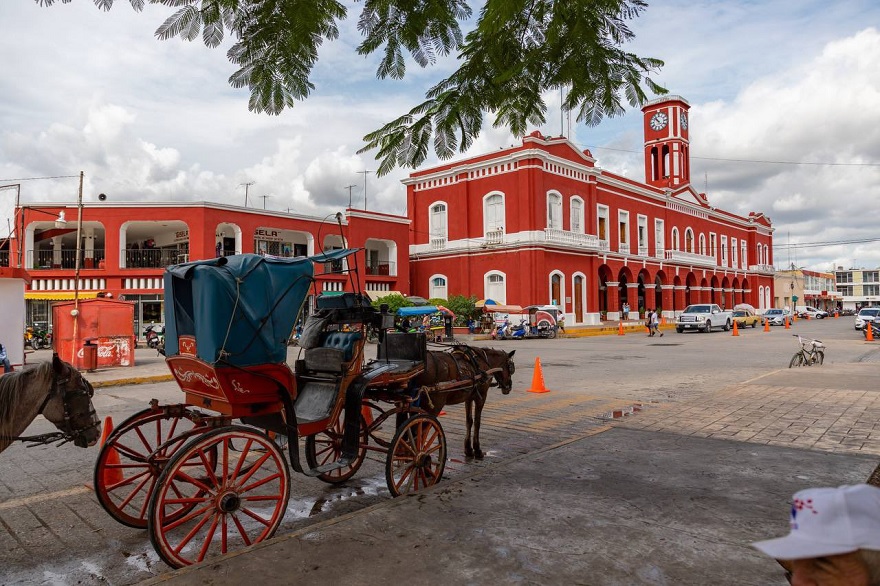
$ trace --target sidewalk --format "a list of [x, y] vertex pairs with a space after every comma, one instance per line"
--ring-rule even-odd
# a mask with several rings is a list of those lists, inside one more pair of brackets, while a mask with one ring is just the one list
[[880, 392], [875, 383], [880, 373], [878, 362], [813, 369], [781, 370], [730, 387], [714, 395], [641, 412], [551, 446], [440, 484], [416, 495], [390, 500], [274, 539], [221, 559], [156, 577], [145, 584], [241, 584], [258, 575], [265, 584], [381, 584], [404, 579], [411, 584], [684, 584], [786, 584], [778, 564], [749, 547], [750, 542], [787, 533], [790, 495], [803, 488], [864, 482], [876, 465], [880, 451]]

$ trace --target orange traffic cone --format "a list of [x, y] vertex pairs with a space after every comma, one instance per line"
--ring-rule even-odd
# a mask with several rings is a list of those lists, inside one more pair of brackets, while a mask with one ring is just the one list
[[527, 392], [536, 393], [544, 393], [549, 392], [545, 385], [542, 369], [539, 356], [536, 358], [533, 377], [531, 385]]
[[[123, 474], [121, 468], [121, 462], [118, 453], [115, 449], [111, 448], [108, 453], [103, 472], [103, 481], [105, 486], [112, 486], [123, 481]], [[107, 416], [104, 421], [102, 428], [101, 446], [103, 447], [112, 432], [113, 428], [112, 418]]]
[[[769, 319], [765, 319], [764, 322], [764, 332], [770, 332], [770, 330]], [[787, 326], [787, 321], [786, 323], [786, 328]]]
[[839, 318], [839, 312], [837, 311], [834, 312], [834, 317], [835, 319]]
[[732, 336], [738, 336], [740, 335], [738, 331], [738, 325], [737, 321], [733, 320]]
[[791, 325], [791, 321], [790, 321], [788, 316], [786, 316], [785, 315], [784, 320], [785, 329], [790, 329]]
[[868, 341], [872, 341], [874, 340], [873, 333], [873, 329], [870, 322], [866, 322], [868, 323], [865, 323], [866, 331], [866, 340]]
[[622, 335], [621, 336], [625, 335], [624, 329], [623, 328], [622, 321], [620, 321], [619, 324], [619, 328], [618, 335]]

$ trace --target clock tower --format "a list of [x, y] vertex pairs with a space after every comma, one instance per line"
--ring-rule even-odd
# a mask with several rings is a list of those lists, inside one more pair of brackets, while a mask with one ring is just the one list
[[675, 189], [690, 183], [689, 140], [689, 121], [688, 116], [689, 104], [682, 96], [670, 95], [647, 102], [642, 108], [644, 120], [644, 133], [645, 175], [647, 184], [658, 187]]

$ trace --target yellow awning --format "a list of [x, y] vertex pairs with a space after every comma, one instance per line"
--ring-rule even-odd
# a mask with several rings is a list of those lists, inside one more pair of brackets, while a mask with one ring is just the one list
[[[24, 299], [43, 300], [74, 300], [74, 292], [66, 291], [27, 291], [24, 295]], [[90, 299], [97, 298], [98, 292], [93, 291], [91, 292], [79, 292], [79, 299]]]

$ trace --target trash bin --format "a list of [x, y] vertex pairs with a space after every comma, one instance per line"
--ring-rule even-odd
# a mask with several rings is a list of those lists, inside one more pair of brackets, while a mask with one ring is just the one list
[[93, 339], [86, 339], [83, 346], [83, 366], [86, 371], [91, 372], [97, 370], [98, 346], [94, 343]]

